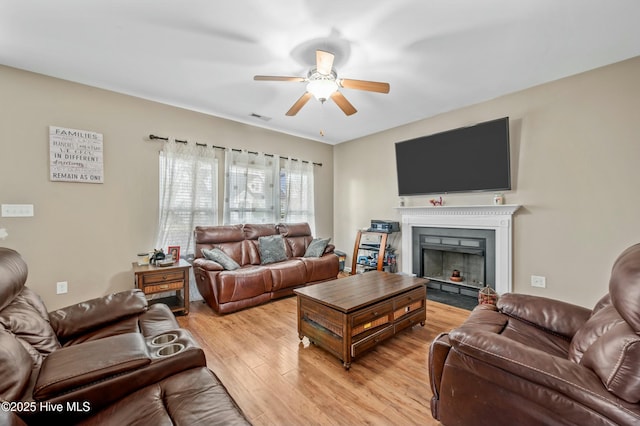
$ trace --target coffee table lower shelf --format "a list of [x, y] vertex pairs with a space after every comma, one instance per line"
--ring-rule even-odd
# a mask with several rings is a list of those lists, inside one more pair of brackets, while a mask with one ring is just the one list
[[320, 301], [298, 294], [298, 332], [301, 340], [306, 336], [312, 343], [328, 351], [342, 361], [345, 369], [349, 369], [354, 358], [406, 328], [419, 324], [424, 326], [426, 319], [426, 290], [424, 285], [419, 285], [412, 289], [382, 300], [378, 300], [353, 311], [344, 312], [324, 304]]

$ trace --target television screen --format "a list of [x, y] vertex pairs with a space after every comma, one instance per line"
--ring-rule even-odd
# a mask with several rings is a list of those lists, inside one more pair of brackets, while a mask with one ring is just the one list
[[401, 142], [395, 143], [398, 184], [399, 196], [449, 193], [454, 192], [493, 191], [511, 189], [510, 178], [509, 119], [507, 117]]

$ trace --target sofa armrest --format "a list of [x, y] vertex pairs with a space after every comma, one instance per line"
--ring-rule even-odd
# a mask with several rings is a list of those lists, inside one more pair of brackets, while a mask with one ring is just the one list
[[212, 260], [207, 259], [203, 258], [198, 258], [194, 260], [193, 264], [194, 268], [197, 267], [207, 271], [222, 271], [225, 269], [220, 264]]
[[[543, 388], [562, 394], [569, 398], [582, 403], [586, 406], [597, 407], [605, 411], [611, 404], [612, 394], [608, 392], [599, 378], [592, 370], [568, 360], [525, 345], [512, 340], [507, 337], [474, 327], [467, 327], [463, 326], [448, 333], [452, 349], [462, 355], [489, 365], [508, 373], [514, 377], [514, 381], [523, 380], [539, 385]], [[548, 403], [544, 395], [540, 394], [542, 406]], [[527, 394], [527, 398], [536, 399], [536, 394]], [[623, 400], [618, 399], [620, 409], [625, 404]], [[484, 379], [491, 380], [491, 376]]]
[[60, 349], [50, 354], [44, 361], [40, 370], [33, 392], [34, 399], [38, 401], [48, 400], [82, 387], [143, 367], [151, 362], [145, 341], [140, 333], [126, 333]]
[[503, 313], [565, 337], [571, 339], [580, 327], [587, 321], [591, 314], [591, 310], [575, 305], [557, 300], [531, 295], [508, 293], [500, 297], [497, 304], [498, 309]]
[[438, 410], [442, 376], [444, 369], [445, 362], [451, 348], [451, 347], [447, 333], [441, 333], [431, 342], [429, 349], [429, 373], [430, 385], [433, 395], [431, 402], [431, 407], [432, 415], [435, 419], [439, 418]]
[[50, 312], [49, 317], [50, 323], [59, 339], [66, 339], [127, 317], [145, 312], [148, 305], [143, 291], [138, 288], [112, 294], [73, 305]]

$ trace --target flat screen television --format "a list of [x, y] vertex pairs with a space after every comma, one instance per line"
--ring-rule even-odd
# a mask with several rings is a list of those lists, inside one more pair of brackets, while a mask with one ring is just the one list
[[471, 126], [455, 129], [396, 143], [395, 146], [399, 196], [404, 196], [461, 192], [509, 190], [511, 186], [510, 174], [509, 117], [505, 117]]

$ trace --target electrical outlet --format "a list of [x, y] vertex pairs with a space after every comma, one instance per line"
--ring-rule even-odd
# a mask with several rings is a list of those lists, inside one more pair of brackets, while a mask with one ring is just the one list
[[68, 291], [68, 282], [64, 281], [62, 282], [57, 282], [56, 285], [56, 294], [66, 294]]
[[546, 277], [542, 276], [531, 275], [531, 286], [533, 287], [546, 288]]

